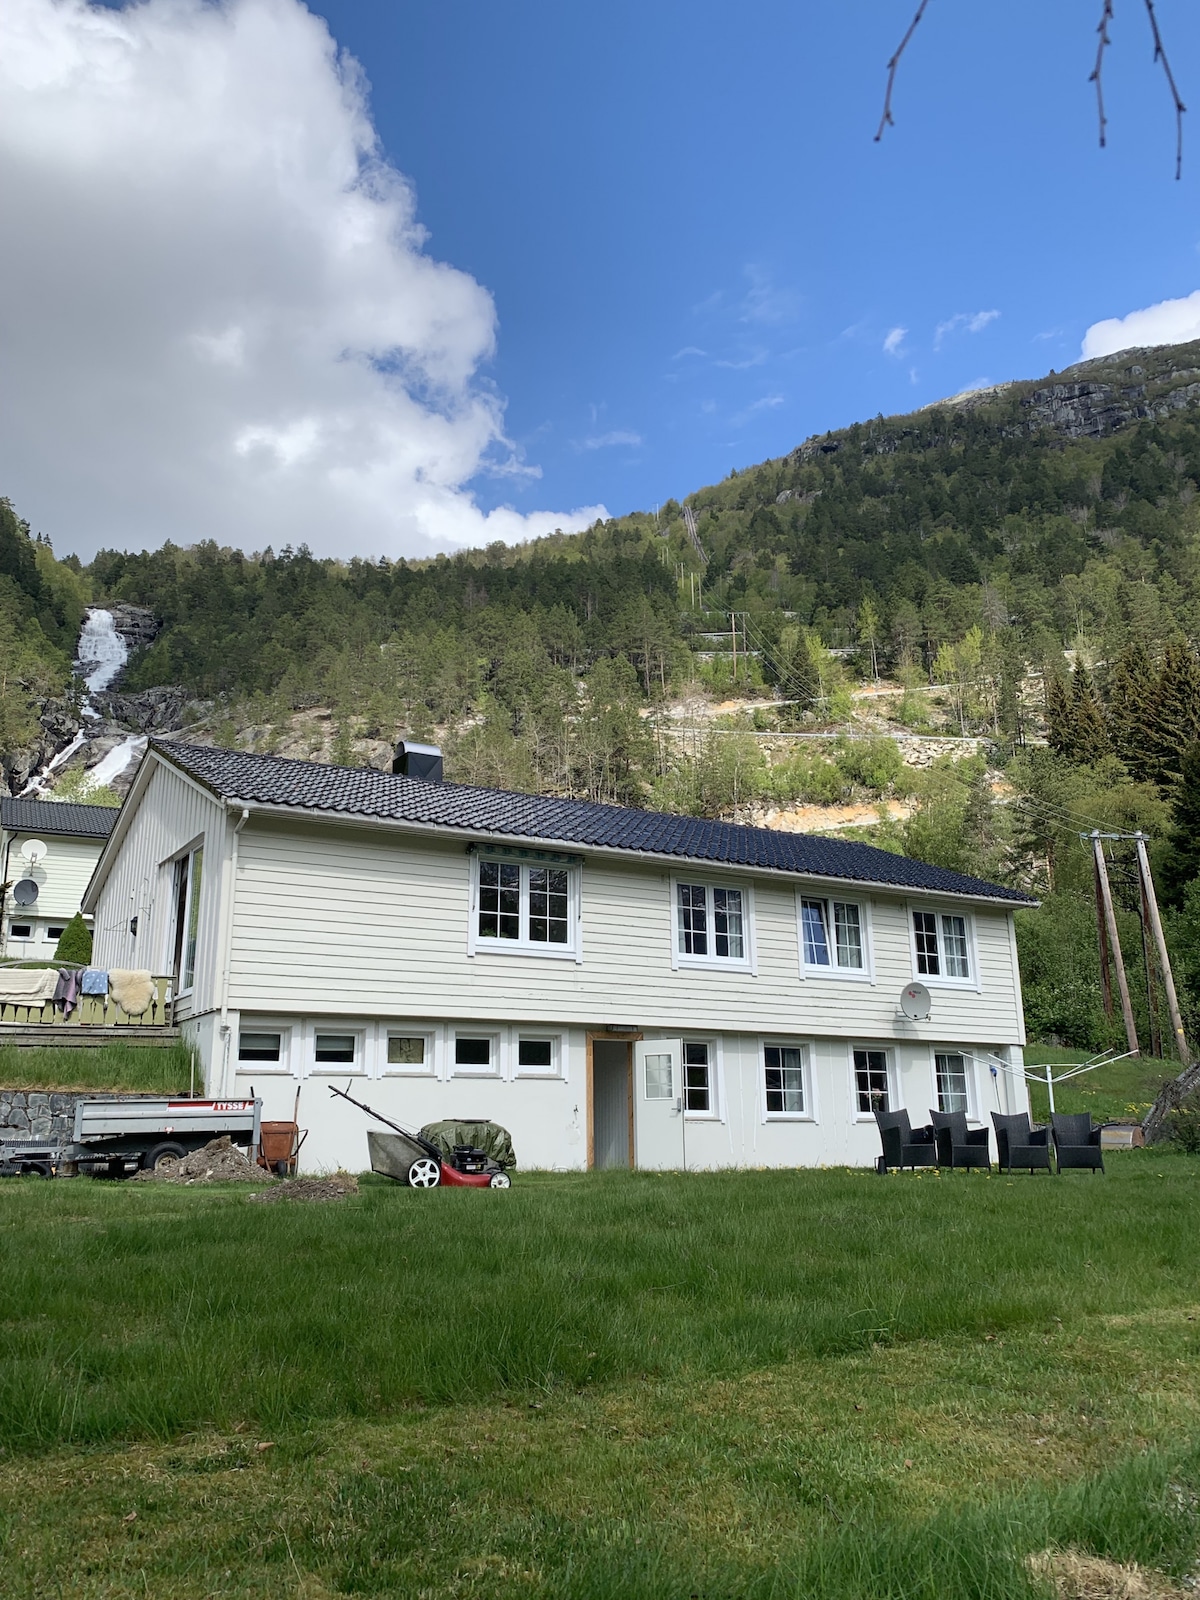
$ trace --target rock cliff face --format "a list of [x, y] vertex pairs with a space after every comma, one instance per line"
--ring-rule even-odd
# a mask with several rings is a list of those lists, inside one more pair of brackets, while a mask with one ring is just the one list
[[152, 642], [160, 630], [160, 625], [150, 609], [122, 603], [113, 603], [106, 608], [112, 613], [114, 627], [126, 642], [131, 652]]
[[[863, 455], [893, 453], [901, 442], [929, 432], [929, 414], [937, 410], [947, 414], [948, 438], [952, 438], [954, 413], [992, 411], [1003, 437], [1032, 436], [1046, 428], [1067, 438], [1103, 438], [1142, 419], [1163, 419], [1200, 401], [1200, 342], [1189, 345], [1135, 349], [1083, 362], [1061, 374], [1051, 374], [1055, 382], [1012, 382], [949, 398], [909, 418], [870, 424], [861, 430]], [[850, 443], [844, 433], [809, 437], [791, 457], [805, 462], [840, 450]]]

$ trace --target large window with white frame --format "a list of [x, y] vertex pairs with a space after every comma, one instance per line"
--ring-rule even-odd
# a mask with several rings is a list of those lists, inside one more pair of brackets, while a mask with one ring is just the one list
[[970, 1089], [970, 1062], [968, 1056], [960, 1051], [936, 1051], [934, 1057], [936, 1093], [939, 1111], [970, 1113], [972, 1109]]
[[802, 894], [799, 898], [801, 956], [805, 971], [817, 974], [864, 977], [869, 976], [868, 920], [865, 906], [860, 902]]
[[693, 880], [678, 880], [673, 885], [675, 922], [675, 961], [677, 965], [694, 965], [750, 969], [752, 962], [752, 932], [750, 924], [749, 890]]
[[471, 925], [471, 953], [487, 951], [577, 957], [579, 947], [579, 916], [580, 870], [577, 865], [537, 861], [527, 862], [483, 855], [473, 858], [473, 901]]
[[871, 1116], [878, 1110], [893, 1109], [891, 1062], [888, 1050], [880, 1047], [865, 1045], [852, 1048], [853, 1087], [856, 1115]]
[[718, 1092], [715, 1043], [711, 1040], [685, 1040], [683, 1044], [683, 1068], [684, 1108], [687, 1114], [716, 1118], [718, 1114]]
[[975, 983], [971, 921], [966, 914], [921, 908], [911, 911], [914, 965], [918, 976], [942, 982]]
[[764, 1108], [767, 1119], [811, 1119], [811, 1090], [808, 1081], [808, 1053], [804, 1044], [764, 1041], [762, 1048], [764, 1083]]
[[204, 847], [202, 842], [174, 861], [173, 895], [175, 910], [172, 969], [177, 981], [179, 995], [188, 994], [194, 986], [199, 938], [200, 901], [203, 878]]

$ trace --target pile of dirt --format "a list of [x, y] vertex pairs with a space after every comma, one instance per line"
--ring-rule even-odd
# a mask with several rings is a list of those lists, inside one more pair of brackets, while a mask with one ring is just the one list
[[249, 1196], [249, 1200], [266, 1202], [283, 1200], [314, 1201], [334, 1200], [359, 1192], [358, 1179], [353, 1175], [341, 1171], [327, 1178], [297, 1178], [283, 1181], [260, 1193]]
[[166, 1157], [152, 1170], [142, 1170], [135, 1175], [135, 1180], [184, 1184], [252, 1181], [262, 1183], [272, 1181], [262, 1168], [253, 1163], [241, 1149], [233, 1144], [229, 1135], [224, 1135], [212, 1140], [201, 1149], [190, 1153], [180, 1159]]
[[1121, 1564], [1073, 1550], [1059, 1551], [1050, 1550], [1030, 1557], [1027, 1565], [1037, 1577], [1050, 1579], [1060, 1600], [1172, 1600], [1175, 1596], [1182, 1600], [1192, 1592], [1178, 1586], [1164, 1574], [1132, 1564]]

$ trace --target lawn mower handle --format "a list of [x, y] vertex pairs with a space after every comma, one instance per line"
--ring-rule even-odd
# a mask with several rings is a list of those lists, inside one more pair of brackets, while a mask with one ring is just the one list
[[341, 1097], [386, 1125], [421, 1148], [442, 1166], [443, 1160], [440, 1150], [429, 1141], [391, 1121], [365, 1103], [357, 1101], [349, 1093], [329, 1084], [330, 1093]]

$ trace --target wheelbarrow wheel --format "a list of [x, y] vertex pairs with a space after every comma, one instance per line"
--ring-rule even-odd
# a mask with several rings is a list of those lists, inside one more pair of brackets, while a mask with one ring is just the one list
[[507, 1172], [501, 1171], [491, 1175], [489, 1187], [497, 1189], [506, 1189], [511, 1187], [511, 1179]]
[[428, 1157], [421, 1157], [411, 1164], [408, 1173], [409, 1186], [425, 1188], [439, 1186], [441, 1179], [440, 1163]]

